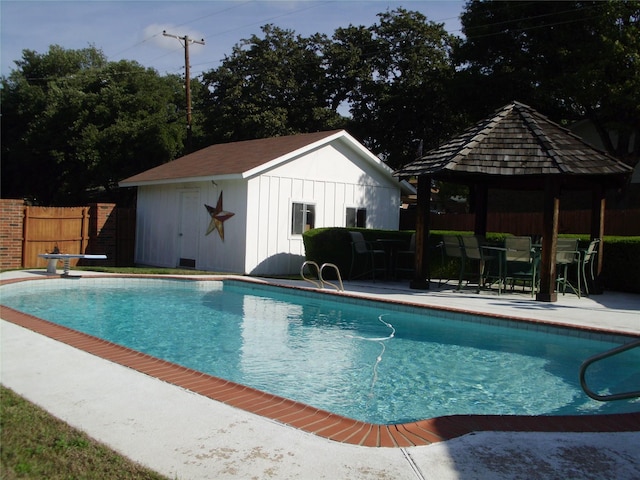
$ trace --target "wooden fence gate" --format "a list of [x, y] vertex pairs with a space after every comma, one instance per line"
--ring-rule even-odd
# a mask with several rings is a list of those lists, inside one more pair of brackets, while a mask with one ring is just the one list
[[[27, 267], [45, 266], [46, 261], [38, 257], [39, 254], [50, 252], [56, 247], [63, 253], [85, 253], [89, 240], [89, 207], [40, 207], [26, 206], [24, 212], [24, 229], [22, 255], [22, 266]], [[72, 266], [77, 265], [77, 259], [71, 261]]]

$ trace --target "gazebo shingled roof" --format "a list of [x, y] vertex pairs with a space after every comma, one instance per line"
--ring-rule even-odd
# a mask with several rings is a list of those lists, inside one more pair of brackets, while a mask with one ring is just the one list
[[[538, 300], [555, 301], [555, 256], [558, 224], [559, 198], [561, 189], [592, 189], [593, 197], [591, 238], [602, 237], [604, 225], [604, 189], [624, 186], [633, 171], [631, 167], [602, 151], [591, 146], [578, 137], [528, 106], [517, 101], [500, 108], [491, 116], [479, 122], [451, 140], [432, 150], [395, 172], [398, 177], [418, 176], [418, 216], [416, 228], [417, 251], [414, 284], [417, 288], [428, 288], [427, 237], [431, 179], [467, 184], [474, 187], [476, 210], [476, 234], [485, 236], [488, 188], [545, 190], [545, 225], [540, 289]], [[598, 256], [600, 272], [602, 255]]]
[[633, 170], [629, 166], [609, 155], [587, 144], [583, 140], [526, 105], [514, 102], [498, 110], [494, 114], [469, 128], [459, 136], [434, 149], [394, 173], [398, 176], [411, 176], [430, 175], [452, 181], [480, 176], [496, 176], [525, 177], [542, 182], [549, 175], [559, 175], [565, 179], [587, 175], [606, 176], [613, 175], [616, 182], [624, 179]]

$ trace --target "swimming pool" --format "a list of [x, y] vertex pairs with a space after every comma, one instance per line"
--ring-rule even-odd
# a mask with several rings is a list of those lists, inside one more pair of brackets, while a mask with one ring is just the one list
[[[2, 286], [2, 304], [175, 363], [366, 422], [388, 424], [454, 414], [553, 415], [638, 412], [640, 403], [629, 401], [601, 404], [590, 399], [580, 390], [577, 369], [584, 358], [618, 344], [621, 338], [585, 338], [545, 326], [543, 332], [512, 327], [512, 322], [359, 300], [236, 282], [85, 278], [78, 280], [54, 280]], [[624, 389], [633, 379], [640, 357], [632, 353], [612, 359], [590, 371], [589, 385]]]

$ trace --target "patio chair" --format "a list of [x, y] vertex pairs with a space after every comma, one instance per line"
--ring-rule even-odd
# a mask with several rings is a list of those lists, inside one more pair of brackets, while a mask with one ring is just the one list
[[[452, 259], [455, 261], [459, 262], [458, 291], [461, 287], [463, 279], [465, 267], [465, 260], [461, 237], [457, 235], [443, 235], [442, 238], [442, 268], [444, 273], [447, 269], [445, 262], [448, 259]], [[448, 278], [444, 281], [445, 285], [452, 278]], [[443, 279], [441, 278], [438, 283], [439, 287]]]
[[[581, 256], [578, 274], [582, 276], [583, 283], [585, 287], [585, 291], [587, 296], [589, 295], [589, 284], [593, 285], [593, 282], [595, 282], [594, 267], [597, 257], [599, 249], [600, 239], [596, 238], [591, 241], [587, 249], [583, 251]], [[590, 272], [589, 281], [587, 279], [587, 268]]]
[[[568, 285], [578, 297], [580, 297], [581, 285], [581, 273], [579, 263], [581, 258], [580, 253], [577, 249], [578, 239], [558, 238], [556, 248], [556, 263], [557, 273], [556, 280], [557, 290], [560, 291], [560, 286], [564, 296]], [[577, 288], [569, 282], [568, 276], [569, 268], [576, 265], [577, 277]]]
[[401, 250], [396, 251], [396, 266], [395, 270], [396, 274], [405, 273], [411, 274], [414, 270], [415, 248], [415, 233], [413, 233], [410, 238], [410, 241], [407, 249]]
[[493, 261], [496, 257], [492, 255], [483, 249], [484, 239], [481, 237], [475, 235], [473, 236], [461, 236], [464, 257], [467, 262], [475, 264], [477, 263], [476, 273], [470, 274], [470, 278], [477, 281], [477, 293], [484, 284], [487, 263]]
[[349, 275], [349, 279], [353, 279], [366, 276], [370, 273], [374, 282], [376, 272], [380, 272], [384, 275], [387, 271], [386, 264], [386, 253], [384, 249], [375, 248], [371, 242], [366, 242], [361, 232], [349, 232], [352, 240], [352, 260]]
[[531, 286], [531, 295], [534, 296], [537, 287], [538, 279], [538, 264], [540, 259], [538, 253], [532, 246], [531, 238], [526, 236], [514, 236], [505, 238], [504, 265], [504, 280], [505, 286], [510, 282], [512, 291], [514, 290], [516, 282], [522, 282], [524, 287], [528, 282]]

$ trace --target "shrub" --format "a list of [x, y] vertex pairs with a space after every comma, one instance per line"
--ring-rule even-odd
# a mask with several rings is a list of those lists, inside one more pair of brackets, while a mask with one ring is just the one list
[[349, 234], [349, 230], [345, 228], [319, 228], [307, 231], [303, 235], [303, 241], [305, 249], [306, 260], [315, 262], [320, 266], [324, 263], [332, 263], [336, 265], [344, 278], [348, 275], [351, 262], [351, 238]]
[[623, 237], [605, 236], [602, 247], [603, 259], [603, 265], [602, 276], [605, 289], [630, 293], [640, 293], [640, 237]]

